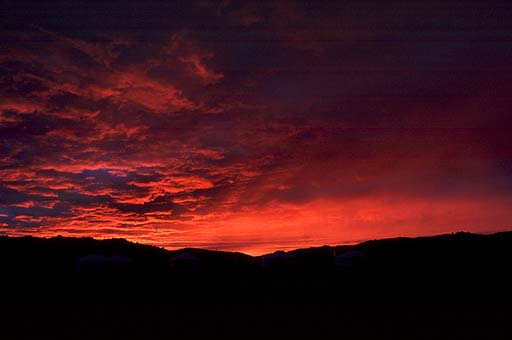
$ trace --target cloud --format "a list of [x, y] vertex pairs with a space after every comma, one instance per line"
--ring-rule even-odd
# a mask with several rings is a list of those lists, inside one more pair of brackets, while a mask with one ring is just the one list
[[[371, 238], [468, 230], [485, 232], [510, 227], [509, 205], [512, 179], [510, 117], [508, 54], [500, 21], [475, 21], [474, 16], [463, 8], [457, 17], [461, 28], [454, 27], [446, 14], [414, 5], [374, 12], [366, 3], [352, 8], [343, 4], [298, 2], [251, 4], [234, 2], [173, 5], [149, 5], [140, 14], [121, 4], [115, 15], [98, 3], [97, 20], [81, 14], [82, 7], [64, 8], [57, 4], [31, 6], [33, 15], [13, 9], [2, 40], [0, 63], [0, 224], [3, 232], [13, 235], [84, 235], [96, 237], [118, 237], [168, 247], [197, 246], [259, 253], [284, 248], [338, 243]], [[421, 12], [422, 23], [415, 20]]]
[[213, 57], [210, 55], [205, 55], [201, 56], [196, 54], [191, 54], [193, 55], [178, 58], [178, 60], [190, 66], [189, 70], [199, 78], [203, 84], [208, 85], [217, 83], [221, 81], [224, 77], [224, 75], [220, 73], [215, 73], [207, 68], [204, 63], [204, 59]]

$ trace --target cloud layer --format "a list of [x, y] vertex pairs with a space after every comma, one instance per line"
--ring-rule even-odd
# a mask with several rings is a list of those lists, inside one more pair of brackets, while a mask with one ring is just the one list
[[512, 85], [510, 30], [511, 7], [495, 12], [489, 4], [459, 7], [445, 3], [427, 7], [417, 4], [385, 6], [358, 3], [308, 2], [165, 2], [81, 3], [76, 6], [27, 4], [7, 1], [1, 19], [3, 30], [0, 51], [0, 232], [10, 235], [64, 235], [124, 238], [171, 248], [190, 246], [243, 251], [253, 254], [312, 245], [333, 244], [402, 235], [411, 236], [463, 230], [482, 232], [509, 229], [512, 225], [512, 128], [510, 92]]

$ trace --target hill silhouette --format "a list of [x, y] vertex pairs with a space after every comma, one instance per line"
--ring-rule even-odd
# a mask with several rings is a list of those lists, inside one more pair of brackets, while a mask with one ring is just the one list
[[97, 240], [90, 238], [74, 238], [0, 237], [0, 274], [4, 279], [1, 284], [6, 300], [99, 301], [160, 301], [183, 302], [195, 301], [274, 302], [391, 301], [509, 301], [511, 281], [509, 273], [512, 262], [512, 231], [488, 235], [457, 233], [430, 237], [385, 239], [365, 242], [357, 245], [301, 249], [258, 256], [189, 248], [173, 251], [129, 242], [123, 239]]
[[190, 248], [173, 251], [129, 242], [122, 239], [96, 240], [89, 238], [74, 238], [0, 237], [0, 291], [2, 295], [0, 330], [3, 339], [55, 339], [56, 334], [72, 339], [170, 339], [239, 338], [250, 339], [276, 338], [311, 339], [335, 338], [368, 339], [510, 339], [511, 288], [512, 232], [489, 235], [459, 233], [432, 237], [400, 238], [370, 241], [351, 246], [319, 247], [255, 256]]

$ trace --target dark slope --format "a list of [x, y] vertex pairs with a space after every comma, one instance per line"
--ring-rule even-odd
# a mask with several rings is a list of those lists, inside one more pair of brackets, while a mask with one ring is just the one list
[[11, 293], [5, 295], [6, 300], [103, 301], [160, 301], [195, 302], [214, 301], [252, 302], [271, 301], [298, 302], [364, 301], [481, 301], [500, 302], [510, 300], [512, 252], [512, 231], [490, 235], [480, 235], [465, 233], [416, 238], [400, 238], [371, 241], [352, 246], [322, 247], [275, 253], [259, 257], [253, 257], [239, 253], [220, 252], [197, 249], [185, 249], [174, 251], [129, 242], [121, 239], [101, 240], [58, 237], [47, 239], [31, 237], [12, 238], [0, 236], [0, 267], [2, 291]]
[[[11, 237], [1, 236], [0, 241], [0, 270], [9, 273], [17, 273], [23, 275], [39, 274], [70, 275], [80, 275], [84, 276], [100, 274], [104, 276], [123, 275], [162, 275], [174, 271], [189, 268], [199, 269], [194, 264], [200, 260], [202, 269], [212, 268], [219, 269], [224, 267], [236, 270], [241, 269], [239, 264], [247, 265], [255, 259], [250, 256], [239, 253], [222, 252], [188, 248], [175, 251], [169, 251], [162, 248], [130, 242], [124, 239], [116, 239], [98, 240], [91, 238], [76, 238], [66, 237], [40, 238], [28, 236], [24, 237]], [[177, 256], [181, 254], [187, 254], [191, 256]]]
[[411, 239], [401, 238], [366, 242], [355, 246], [323, 247], [275, 253], [260, 257], [253, 257], [242, 254], [194, 249], [171, 251], [117, 239], [100, 241], [87, 238], [61, 238], [43, 239], [30, 237], [16, 238], [0, 237], [0, 291], [2, 295], [0, 318], [0, 338], [5, 339], [55, 339], [58, 335], [68, 339], [274, 339], [494, 339], [511, 339], [511, 287], [512, 232], [489, 235], [478, 235], [463, 233]]

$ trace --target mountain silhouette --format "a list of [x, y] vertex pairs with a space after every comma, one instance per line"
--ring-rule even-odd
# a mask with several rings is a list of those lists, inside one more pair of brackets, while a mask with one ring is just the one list
[[257, 256], [190, 248], [172, 251], [119, 239], [97, 240], [90, 238], [74, 238], [0, 237], [0, 290], [2, 297], [0, 320], [1, 339], [54, 339], [57, 333], [69, 339], [170, 339], [239, 338], [250, 339], [277, 338], [310, 339], [338, 338], [363, 339], [510, 339], [511, 288], [512, 231], [489, 235], [458, 233], [430, 237], [385, 239], [365, 242], [357, 245], [300, 249]]
[[71, 301], [121, 301], [127, 298], [137, 301], [237, 301], [251, 302], [268, 301], [272, 302], [379, 301], [501, 301], [511, 299], [509, 271], [512, 263], [512, 231], [488, 235], [458, 233], [427, 237], [374, 240], [355, 245], [317, 247], [255, 256], [232, 252], [224, 252], [190, 248], [172, 251], [156, 247], [129, 242], [123, 239], [97, 240], [90, 238], [53, 237], [49, 238], [0, 236], [0, 273], [3, 278], [1, 288], [14, 294], [6, 294], [5, 299], [21, 300], [44, 299]]

